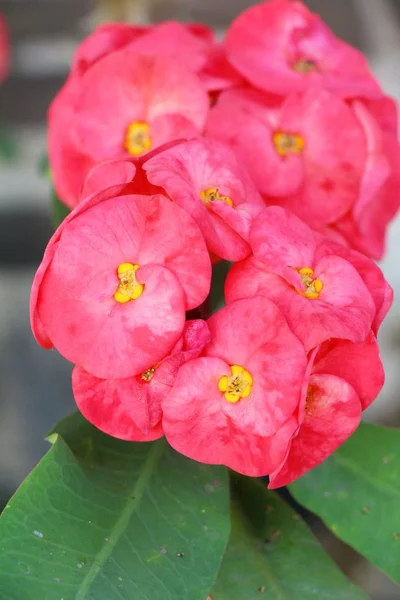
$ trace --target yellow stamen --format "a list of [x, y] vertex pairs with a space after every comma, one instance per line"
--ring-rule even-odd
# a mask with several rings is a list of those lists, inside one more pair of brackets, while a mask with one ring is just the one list
[[317, 64], [313, 61], [309, 59], [303, 58], [295, 62], [292, 66], [292, 68], [295, 72], [303, 74], [309, 74], [317, 70]]
[[307, 391], [305, 407], [305, 411], [307, 415], [312, 416], [313, 412], [312, 401], [313, 399], [313, 395], [314, 391], [313, 386], [309, 385]]
[[156, 366], [155, 366], [153, 367], [152, 367], [143, 372], [141, 376], [141, 379], [147, 383], [149, 383], [152, 379], [154, 375], [156, 370]]
[[114, 299], [120, 303], [125, 303], [140, 297], [144, 290], [145, 286], [137, 281], [136, 276], [136, 271], [139, 269], [140, 265], [129, 263], [121, 263], [117, 270], [117, 276], [120, 282], [116, 291], [114, 294]]
[[216, 201], [220, 201], [225, 202], [228, 206], [232, 207], [234, 205], [230, 197], [221, 195], [218, 188], [210, 188], [200, 192], [200, 197], [207, 206], [211, 203]]
[[231, 403], [237, 403], [240, 399], [248, 397], [252, 391], [253, 379], [249, 371], [238, 365], [234, 365], [230, 367], [231, 371], [231, 375], [227, 376], [223, 376], [219, 379], [218, 388], [223, 393], [226, 400]]
[[323, 283], [320, 279], [314, 278], [314, 270], [308, 267], [304, 267], [297, 270], [305, 289], [303, 290], [295, 289], [299, 294], [309, 299], [317, 299], [319, 296], [323, 288]]
[[273, 134], [273, 143], [275, 147], [277, 153], [281, 156], [285, 157], [291, 154], [300, 154], [303, 152], [305, 145], [305, 141], [303, 137], [297, 134], [287, 133], [279, 131]]
[[128, 126], [125, 137], [124, 146], [127, 151], [132, 155], [137, 156], [151, 149], [152, 145], [152, 140], [150, 134], [150, 127], [148, 123], [140, 121], [135, 121]]

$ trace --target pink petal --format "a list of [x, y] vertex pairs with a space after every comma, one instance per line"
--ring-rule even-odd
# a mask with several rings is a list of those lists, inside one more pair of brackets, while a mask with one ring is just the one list
[[318, 238], [307, 225], [292, 213], [280, 207], [270, 207], [262, 212], [254, 221], [250, 234], [250, 243], [255, 257], [265, 263], [273, 271], [284, 277], [293, 284], [297, 284], [299, 279], [294, 270], [306, 267], [314, 268], [314, 258]]
[[305, 173], [303, 187], [295, 192], [286, 202], [285, 206], [292, 210], [311, 226], [317, 229], [335, 221], [346, 213], [354, 203], [359, 193], [366, 160], [366, 145], [364, 131], [351, 109], [344, 101], [323, 90], [314, 90], [299, 94], [292, 94], [285, 99], [281, 112], [278, 130], [286, 132], [293, 132], [303, 137], [305, 144], [303, 155]]
[[[251, 373], [253, 380], [253, 388], [249, 397], [241, 399], [237, 404], [231, 404], [225, 400], [222, 404], [222, 409], [238, 429], [243, 428], [256, 435], [264, 436], [273, 435], [281, 427], [294, 411], [300, 400], [301, 385], [306, 367], [306, 355], [301, 344], [289, 329], [285, 320], [277, 307], [263, 297], [257, 296], [248, 299], [239, 300], [228, 305], [213, 315], [207, 322], [213, 339], [204, 350], [205, 356], [214, 356], [223, 360], [229, 365], [240, 365]], [[230, 375], [230, 369], [222, 374]]]
[[[171, 250], [171, 268], [184, 274], [186, 267], [172, 257], [176, 242], [168, 249], [167, 240], [158, 231], [155, 221], [162, 215], [167, 216], [171, 228], [173, 217], [182, 223], [182, 215], [176, 216], [180, 209], [161, 197], [147, 197], [141, 205], [140, 197], [128, 196], [101, 203], [81, 213], [61, 229], [61, 239], [41, 282], [38, 294], [37, 307], [39, 318], [49, 338], [64, 356], [99, 377], [124, 377], [134, 375], [152, 366], [167, 354], [182, 332], [185, 306], [182, 287], [171, 270], [154, 264], [158, 261], [168, 262], [168, 251]], [[116, 269], [123, 261], [142, 265], [137, 277], [146, 285], [146, 291], [136, 301], [121, 305], [114, 301], [113, 294], [118, 284]], [[143, 247], [148, 259], [144, 262], [139, 262], [142, 238], [152, 241], [154, 252], [153, 256]], [[191, 264], [196, 264], [196, 250], [189, 225], [187, 243], [192, 244], [193, 256], [187, 256]], [[164, 257], [160, 249], [161, 241], [164, 245]], [[135, 355], [130, 362], [126, 353]], [[153, 264], [145, 268], [148, 261]]]
[[289, 453], [284, 462], [270, 477], [269, 489], [274, 489], [290, 483], [325, 460], [355, 431], [359, 424], [361, 415], [361, 408], [359, 399], [354, 389], [345, 381], [331, 374], [311, 375], [310, 381], [311, 391], [311, 397], [307, 405], [305, 418], [300, 428], [297, 436], [293, 439]]
[[165, 115], [179, 115], [190, 121], [196, 129], [201, 130], [204, 125], [208, 107], [208, 98], [199, 81], [184, 65], [172, 58], [160, 56], [140, 56], [126, 49], [112, 53], [94, 65], [81, 80], [79, 108], [76, 121], [79, 132], [79, 139], [84, 148], [94, 157], [98, 159], [112, 158], [124, 152], [124, 139], [128, 125], [135, 121], [147, 121], [151, 124], [156, 118]]
[[297, 191], [304, 181], [304, 161], [301, 155], [291, 154], [284, 160], [277, 154], [273, 141], [274, 126], [273, 121], [274, 107], [270, 111], [270, 98], [263, 95], [257, 95], [249, 91], [244, 93], [239, 90], [230, 90], [221, 94], [220, 98], [216, 106], [211, 109], [207, 123], [206, 134], [209, 138], [220, 140], [231, 147], [246, 167], [258, 190], [262, 193], [275, 196], [286, 196]]
[[87, 197], [101, 192], [113, 186], [122, 185], [127, 185], [133, 181], [137, 172], [137, 168], [134, 161], [130, 159], [112, 159], [114, 160], [105, 161], [95, 165], [89, 172], [85, 180], [81, 195], [83, 199]]
[[[152, 198], [145, 196], [135, 196], [139, 209], [144, 215], [147, 211], [146, 227], [142, 232], [140, 250], [137, 256], [137, 264], [157, 263], [166, 265], [171, 272], [175, 274], [183, 288], [186, 296], [186, 311], [199, 306], [206, 298], [210, 292], [211, 264], [203, 238], [199, 229], [193, 219], [180, 207], [160, 195]], [[195, 271], [196, 277], [192, 276]]]
[[149, 430], [147, 410], [145, 402], [146, 395], [144, 386], [140, 386], [135, 378], [108, 380], [99, 379], [89, 374], [79, 367], [75, 367], [72, 378], [74, 396], [79, 409], [88, 421], [107, 434], [120, 439], [139, 442], [155, 440], [163, 436], [161, 421]]
[[[192, 140], [161, 152], [145, 162], [144, 167], [151, 182], [165, 189], [172, 200], [186, 210], [195, 220], [203, 234], [210, 252], [227, 260], [237, 260], [243, 258], [251, 251], [244, 239], [248, 237], [251, 220], [263, 208], [263, 201], [240, 167], [232, 153], [222, 145], [202, 140]], [[200, 196], [201, 192], [216, 187], [221, 194], [230, 197], [233, 203], [233, 208], [222, 202], [214, 202], [206, 206]]]
[[362, 406], [362, 411], [366, 409], [378, 395], [384, 384], [385, 375], [379, 352], [379, 348], [374, 334], [371, 332], [365, 341], [357, 344], [343, 340], [332, 340], [323, 344], [316, 356], [313, 368], [313, 373], [328, 374], [334, 375], [348, 382], [354, 388], [360, 399]]
[[93, 160], [80, 145], [74, 127], [76, 108], [79, 97], [79, 82], [75, 79], [69, 79], [51, 104], [49, 111], [49, 158], [53, 183], [58, 196], [69, 208], [73, 208], [78, 204], [82, 186], [86, 174], [93, 165]]
[[286, 454], [290, 439], [297, 427], [297, 421], [291, 417], [274, 436], [268, 437], [255, 436], [244, 429], [238, 430], [221, 408], [221, 402], [226, 402], [218, 388], [218, 380], [226, 371], [228, 365], [220, 359], [208, 357], [195, 359], [182, 366], [179, 372], [172, 391], [163, 402], [163, 427], [169, 443], [178, 451], [192, 459], [208, 464], [223, 464], [243, 474], [251, 476], [260, 476], [271, 472], [283, 459]]
[[[362, 53], [335, 37], [317, 15], [313, 14], [301, 2], [289, 2], [285, 0], [273, 0], [248, 8], [232, 23], [227, 33], [226, 44], [228, 57], [232, 64], [256, 87], [284, 95], [294, 91], [310, 88], [322, 87], [344, 96], [365, 95], [375, 97], [380, 90], [369, 69], [365, 58]], [[307, 59], [315, 62], [317, 66], [316, 70], [305, 74], [297, 72], [291, 67], [298, 59]]]

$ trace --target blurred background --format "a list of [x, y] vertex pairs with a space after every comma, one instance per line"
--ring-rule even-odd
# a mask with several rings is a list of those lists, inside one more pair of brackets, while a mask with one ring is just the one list
[[[0, 0], [0, 10], [7, 20], [12, 42], [12, 63], [10, 77], [0, 89], [0, 506], [4, 504], [47, 449], [44, 437], [55, 422], [74, 409], [70, 385], [70, 365], [54, 352], [46, 352], [36, 345], [30, 333], [28, 306], [31, 281], [52, 231], [49, 203], [49, 184], [40, 173], [39, 163], [46, 150], [46, 110], [64, 80], [75, 45], [99, 23], [109, 20], [127, 20], [139, 22], [156, 22], [168, 19], [203, 22], [216, 28], [221, 35], [231, 19], [253, 2], [249, 0], [89, 0]], [[400, 0], [310, 0], [306, 3], [326, 20], [336, 34], [363, 50], [368, 56], [373, 70], [388, 93], [400, 100]], [[397, 294], [395, 304], [380, 333], [380, 340], [388, 380], [381, 395], [365, 417], [381, 424], [400, 426], [400, 217], [391, 226], [386, 257], [381, 266]], [[314, 530], [342, 568], [376, 600], [400, 599], [400, 590], [353, 552], [331, 538], [317, 521]]]

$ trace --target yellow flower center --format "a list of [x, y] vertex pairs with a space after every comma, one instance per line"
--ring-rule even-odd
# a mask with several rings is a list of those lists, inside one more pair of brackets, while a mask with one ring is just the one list
[[144, 382], [149, 383], [152, 379], [154, 375], [156, 370], [156, 366], [155, 366], [148, 369], [142, 373], [141, 378]]
[[309, 74], [317, 70], [317, 64], [312, 60], [306, 58], [302, 58], [294, 63], [292, 66], [292, 68], [295, 72], [303, 74]]
[[218, 188], [210, 188], [200, 192], [200, 197], [208, 207], [212, 202], [219, 201], [225, 202], [228, 206], [232, 207], [234, 205], [230, 197], [221, 195]]
[[281, 156], [285, 157], [291, 154], [300, 154], [303, 152], [305, 145], [305, 141], [303, 137], [297, 134], [286, 133], [279, 131], [273, 134], [273, 143], [275, 147], [277, 153]]
[[296, 270], [300, 275], [301, 280], [304, 286], [303, 290], [295, 289], [299, 294], [309, 299], [314, 299], [318, 298], [323, 288], [323, 283], [321, 280], [314, 278], [314, 274], [313, 269], [308, 267], [304, 267]]
[[150, 134], [150, 127], [148, 123], [140, 121], [135, 121], [128, 126], [125, 137], [124, 146], [127, 151], [132, 155], [137, 156], [151, 149], [152, 145], [152, 140]]
[[117, 275], [120, 282], [116, 291], [114, 294], [114, 299], [120, 303], [125, 303], [140, 297], [144, 290], [144, 285], [138, 282], [136, 278], [136, 271], [139, 269], [140, 265], [129, 263], [121, 263], [117, 270]]
[[240, 399], [248, 397], [251, 393], [253, 382], [253, 378], [249, 372], [241, 366], [237, 365], [234, 365], [230, 367], [231, 369], [231, 375], [221, 377], [218, 383], [219, 390], [224, 393], [224, 396], [227, 401], [231, 403], [237, 403]]

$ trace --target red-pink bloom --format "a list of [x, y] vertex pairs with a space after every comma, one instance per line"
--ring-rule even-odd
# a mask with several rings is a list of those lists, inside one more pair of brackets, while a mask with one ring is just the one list
[[225, 43], [228, 59], [237, 70], [249, 81], [258, 88], [278, 94], [285, 95], [294, 91], [301, 91], [312, 88], [323, 88], [343, 97], [358, 96], [374, 97], [379, 94], [380, 89], [369, 68], [365, 57], [361, 52], [334, 36], [318, 15], [314, 14], [301, 2], [285, 0], [271, 0], [249, 8], [234, 21], [228, 30]]
[[241, 77], [226, 59], [224, 46], [215, 41], [213, 29], [201, 24], [186, 24], [173, 21], [166, 21], [162, 23], [148, 26], [142, 26], [119, 23], [112, 23], [100, 26], [80, 44], [74, 56], [71, 73], [81, 75], [97, 61], [112, 52], [124, 48], [128, 48], [138, 54], [167, 56], [179, 58], [192, 72], [197, 73], [206, 89], [210, 91], [217, 91], [226, 88], [243, 81]]
[[10, 55], [10, 48], [8, 32], [6, 22], [3, 16], [0, 13], [0, 83], [6, 78], [9, 69]]
[[215, 107], [211, 110], [207, 126], [207, 135], [212, 138], [221, 139], [232, 147], [246, 166], [259, 191], [265, 195], [269, 204], [281, 204], [300, 215], [313, 228], [322, 229], [347, 213], [359, 195], [366, 159], [366, 144], [363, 129], [349, 106], [342, 100], [322, 89], [288, 95], [281, 103], [279, 99], [244, 88], [223, 93]]
[[247, 242], [251, 221], [265, 206], [261, 197], [232, 152], [223, 145], [210, 140], [198, 139], [175, 145], [167, 150], [157, 153], [151, 158], [145, 161], [143, 167], [146, 172], [149, 182], [162, 188], [172, 200], [186, 210], [195, 220], [202, 232], [210, 252], [223, 259], [235, 261], [245, 258], [250, 252], [250, 247]]
[[302, 401], [299, 410], [299, 420], [300, 426], [291, 443], [289, 452], [280, 466], [270, 476], [269, 489], [287, 485], [328, 458], [357, 428], [361, 417], [361, 413], [376, 397], [383, 386], [384, 374], [379, 355], [379, 350], [374, 336], [371, 332], [365, 342], [357, 344], [348, 341], [334, 340], [325, 343], [311, 355], [303, 392]]
[[56, 232], [49, 244], [33, 284], [31, 299], [31, 321], [34, 334], [38, 342], [47, 348], [53, 345], [68, 359], [99, 378], [122, 378], [137, 375], [154, 365], [168, 354], [182, 334], [186, 311], [199, 305], [209, 293], [211, 268], [207, 249], [198, 227], [187, 213], [163, 196], [128, 195], [113, 197], [111, 188], [103, 194], [89, 198], [72, 213]]
[[108, 55], [96, 62], [80, 76], [71, 76], [52, 104], [49, 113], [49, 157], [56, 190], [60, 197], [68, 206], [73, 207], [77, 204], [84, 179], [89, 170], [96, 162], [126, 155], [138, 156], [171, 140], [194, 137], [203, 130], [208, 110], [208, 96], [199, 79], [179, 60], [165, 56], [155, 56], [139, 55], [125, 47]]
[[203, 356], [185, 363], [180, 369], [171, 392], [162, 403], [164, 432], [169, 442], [176, 450], [193, 459], [206, 463], [226, 465], [244, 474], [254, 476], [264, 475], [274, 470], [285, 457], [289, 440], [297, 428], [297, 421], [293, 414], [300, 400], [301, 388], [306, 366], [306, 357], [302, 345], [292, 333], [278, 308], [265, 298], [254, 297], [230, 304], [213, 315], [208, 321], [212, 339], [203, 352]]
[[[226, 281], [225, 292], [228, 302], [258, 294], [264, 295], [277, 304], [285, 316], [292, 330], [304, 344], [307, 351], [331, 338], [339, 338], [361, 343], [367, 337], [377, 313], [377, 307], [371, 294], [356, 267], [356, 261], [343, 258], [342, 247], [338, 245], [338, 254], [334, 253], [327, 240], [314, 232], [293, 214], [279, 207], [272, 207], [264, 210], [253, 223], [250, 234], [250, 242], [255, 256], [233, 266]], [[377, 297], [376, 301], [382, 311], [387, 300]]]
[[187, 361], [197, 357], [211, 338], [206, 322], [199, 320], [186, 322], [183, 334], [169, 355], [159, 362], [139, 375], [122, 379], [100, 379], [90, 374], [80, 367], [75, 367], [72, 378], [74, 397], [80, 410], [87, 420], [106, 433], [120, 439], [135, 441], [150, 441], [163, 435], [161, 420], [161, 403], [172, 387], [180, 366]]

